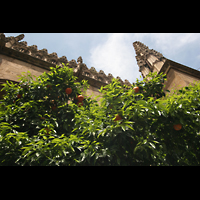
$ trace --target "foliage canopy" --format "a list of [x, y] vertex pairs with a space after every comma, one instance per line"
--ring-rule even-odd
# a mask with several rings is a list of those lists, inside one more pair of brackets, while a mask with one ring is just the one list
[[[102, 97], [99, 103], [94, 99], [84, 96], [83, 104], [78, 105], [77, 95], [83, 94], [88, 87], [87, 81], [76, 82], [76, 77], [73, 76], [73, 70], [65, 65], [61, 68], [57, 66], [51, 69], [49, 73], [44, 73], [34, 81], [30, 73], [22, 75], [19, 84], [8, 83], [3, 85], [6, 92], [0, 106], [0, 165], [56, 165], [60, 166], [87, 165], [104, 165], [108, 166], [119, 165], [132, 165], [136, 166], [145, 165], [149, 166], [194, 165], [200, 165], [200, 140], [199, 136], [200, 128], [199, 124], [200, 118], [200, 84], [191, 85], [175, 92], [166, 97], [163, 91], [164, 83], [166, 79], [166, 75], [162, 74], [149, 74], [150, 80], [146, 78], [142, 81], [137, 80], [136, 83], [130, 86], [121, 85], [117, 79], [113, 79], [111, 84], [101, 88]], [[65, 88], [72, 88], [72, 93], [66, 95]], [[139, 87], [139, 92], [135, 93], [133, 87]], [[180, 130], [175, 130], [173, 125], [179, 125]]]

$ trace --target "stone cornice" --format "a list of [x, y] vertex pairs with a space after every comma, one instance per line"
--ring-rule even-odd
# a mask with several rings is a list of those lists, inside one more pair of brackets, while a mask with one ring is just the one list
[[171, 68], [172, 68], [179, 71], [187, 74], [197, 78], [200, 79], [200, 71], [196, 70], [181, 64], [171, 60], [167, 59], [166, 60], [159, 73], [161, 73], [162, 72], [167, 74]]

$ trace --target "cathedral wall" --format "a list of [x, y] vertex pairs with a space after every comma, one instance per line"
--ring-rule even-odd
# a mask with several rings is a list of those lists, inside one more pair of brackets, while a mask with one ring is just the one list
[[173, 68], [170, 68], [170, 69], [167, 74], [167, 82], [164, 84], [166, 85], [165, 90], [169, 90], [170, 91], [176, 89], [180, 89], [180, 88], [188, 86], [190, 83], [194, 83], [195, 81], [199, 81], [199, 79], [195, 77], [185, 73], [181, 72], [180, 71]]
[[152, 66], [153, 64], [156, 60], [158, 60], [155, 56], [151, 55], [149, 55], [147, 59]]
[[0, 67], [0, 79], [3, 79], [10, 80], [18, 82], [19, 77], [17, 76], [21, 75], [22, 72], [25, 72], [30, 71], [32, 75], [38, 76], [42, 74], [44, 72], [48, 72], [48, 70], [40, 68], [31, 64], [18, 60], [14, 58], [10, 57], [0, 54], [0, 58], [1, 62]]
[[159, 61], [159, 62], [154, 63], [154, 68], [156, 68], [158, 72], [160, 71], [164, 63], [163, 61]]
[[[102, 95], [99, 91], [99, 89], [92, 86], [89, 86], [89, 89], [87, 90], [85, 95], [92, 98], [96, 98], [95, 97], [100, 95], [101, 97]], [[98, 101], [102, 98], [100, 97], [98, 97], [97, 100]]]
[[[34, 75], [37, 77], [43, 73], [46, 72], [48, 73], [49, 70], [38, 67], [32, 64], [27, 63], [17, 59], [0, 54], [0, 79], [7, 80], [15, 81], [16, 82], [20, 82], [18, 81], [19, 77], [17, 76], [21, 75], [22, 72], [25, 72], [30, 71], [32, 75]], [[101, 94], [96, 87], [92, 86], [90, 86], [85, 95], [90, 96], [96, 97], [97, 95], [101, 95]], [[0, 98], [2, 98], [2, 92], [0, 92]], [[36, 79], [33, 76], [34, 80]], [[99, 100], [100, 98], [96, 99]]]

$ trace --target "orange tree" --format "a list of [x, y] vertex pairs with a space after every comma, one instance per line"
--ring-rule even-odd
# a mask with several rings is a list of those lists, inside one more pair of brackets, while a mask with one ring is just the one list
[[[67, 149], [75, 151], [68, 140], [74, 127], [74, 117], [77, 112], [77, 105], [78, 101], [76, 98], [82, 91], [88, 87], [84, 80], [80, 83], [75, 81], [77, 79], [73, 75], [73, 70], [65, 66], [61, 68], [57, 66], [51, 69], [49, 73], [44, 73], [34, 81], [30, 73], [21, 76], [19, 85], [7, 82], [7, 84], [3, 84], [6, 94], [1, 103], [0, 134], [2, 151], [0, 160], [2, 165], [41, 165], [58, 164], [64, 160], [59, 160], [61, 151], [65, 155], [68, 153]], [[64, 145], [56, 145], [61, 139]], [[87, 99], [84, 99], [85, 107], [87, 106]], [[69, 140], [73, 143], [74, 141]]]
[[163, 84], [166, 79], [165, 75], [149, 74], [150, 80], [145, 79], [137, 82], [131, 86], [122, 86], [117, 79], [113, 79], [111, 84], [101, 88], [102, 98], [100, 103], [84, 96], [82, 91], [86, 90], [88, 86], [86, 81], [76, 82], [72, 70], [65, 65], [61, 68], [57, 66], [48, 73], [44, 73], [34, 81], [31, 75], [21, 77], [19, 86], [12, 83], [4, 84], [4, 89], [7, 93], [1, 103], [0, 120], [0, 161], [1, 165], [104, 165], [157, 165], [199, 165], [200, 160], [199, 145], [199, 136], [200, 128], [199, 124], [200, 116], [200, 107], [199, 98], [200, 83], [193, 86], [189, 86], [177, 91], [166, 98], [163, 89]]

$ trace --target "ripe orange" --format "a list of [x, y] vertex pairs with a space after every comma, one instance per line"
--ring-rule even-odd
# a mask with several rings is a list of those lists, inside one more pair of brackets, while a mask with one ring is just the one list
[[45, 120], [45, 117], [40, 117], [40, 119]]
[[78, 95], [78, 101], [81, 102], [85, 99], [84, 98], [82, 95]]
[[182, 125], [180, 124], [177, 124], [173, 125], [173, 128], [177, 131], [181, 130], [182, 129]]
[[52, 103], [54, 103], [54, 100], [49, 101]]
[[114, 120], [115, 121], [121, 120], [123, 118], [118, 114], [117, 114]]
[[72, 89], [70, 88], [66, 88], [65, 93], [66, 91], [66, 94], [70, 95], [72, 93]]
[[78, 107], [79, 107], [83, 106], [83, 102], [77, 102]]
[[139, 91], [139, 87], [134, 87], [133, 89], [135, 93], [138, 93]]
[[21, 98], [22, 96], [23, 95], [19, 94], [18, 93], [17, 98]]

